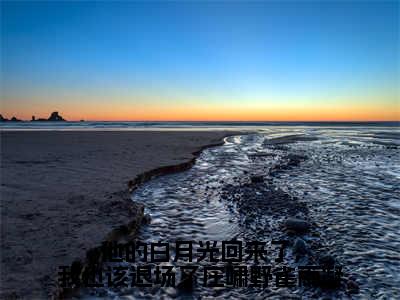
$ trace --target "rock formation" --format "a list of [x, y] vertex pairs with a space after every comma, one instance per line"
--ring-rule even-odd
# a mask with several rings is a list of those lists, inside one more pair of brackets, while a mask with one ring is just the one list
[[48, 119], [44, 118], [40, 118], [36, 119], [33, 115], [31, 121], [67, 121], [57, 112], [52, 112]]
[[48, 119], [48, 121], [64, 121], [66, 120], [62, 118], [58, 113], [59, 112], [52, 112], [52, 113]]
[[[67, 121], [57, 112], [52, 112], [49, 118], [40, 118], [36, 119], [33, 115], [31, 121]], [[22, 121], [14, 116], [10, 119], [4, 118], [0, 113], [0, 122], [12, 121], [16, 122], [17, 121]]]

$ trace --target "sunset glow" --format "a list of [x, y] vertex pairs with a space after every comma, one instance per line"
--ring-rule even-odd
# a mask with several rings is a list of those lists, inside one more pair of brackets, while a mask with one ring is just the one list
[[46, 117], [53, 111], [59, 111], [67, 120], [186, 121], [386, 121], [400, 120], [399, 9], [399, 2], [328, 2], [280, 3], [276, 2], [230, 3], [136, 3], [86, 3], [2, 2], [1, 56], [2, 68], [0, 113], [4, 116], [30, 120], [31, 116]]

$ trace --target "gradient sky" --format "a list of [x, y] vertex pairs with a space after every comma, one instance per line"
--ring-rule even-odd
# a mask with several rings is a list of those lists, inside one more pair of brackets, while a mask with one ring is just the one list
[[306, 2], [115, 2], [7, 2], [1, 1], [1, 112], [3, 116], [30, 119], [32, 115], [45, 118], [56, 109], [66, 118], [72, 120], [263, 120], [400, 120], [400, 81], [399, 2], [374, 1]]

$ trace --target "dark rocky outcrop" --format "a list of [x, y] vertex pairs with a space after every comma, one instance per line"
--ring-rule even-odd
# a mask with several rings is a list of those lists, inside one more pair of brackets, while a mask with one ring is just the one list
[[14, 116], [10, 119], [4, 118], [0, 113], [0, 122], [5, 122], [10, 121], [15, 122], [19, 122], [22, 121]]
[[48, 117], [48, 121], [67, 121], [61, 117], [58, 112], [52, 112], [49, 118]]
[[[40, 118], [36, 119], [35, 116], [32, 116], [31, 120], [32, 122], [37, 121], [67, 121], [57, 112], [52, 112], [49, 118]], [[0, 122], [12, 121], [13, 122], [18, 122], [22, 121], [14, 116], [10, 119], [4, 118], [0, 113]]]
[[57, 112], [52, 112], [48, 119], [44, 118], [40, 118], [36, 119], [33, 115], [31, 120], [32, 122], [39, 121], [43, 122], [44, 121], [50, 121], [54, 122], [61, 121], [67, 121]]

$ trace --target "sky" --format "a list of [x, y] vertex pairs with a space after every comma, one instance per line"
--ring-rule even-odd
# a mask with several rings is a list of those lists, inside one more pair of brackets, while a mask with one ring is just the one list
[[324, 1], [197, 2], [193, 1], [163, 2], [13, 2], [1, 1], [1, 101], [0, 112], [3, 116], [30, 119], [32, 115], [45, 118], [53, 111], [57, 111], [68, 120], [119, 120], [262, 121], [343, 121], [400, 120], [400, 1]]

